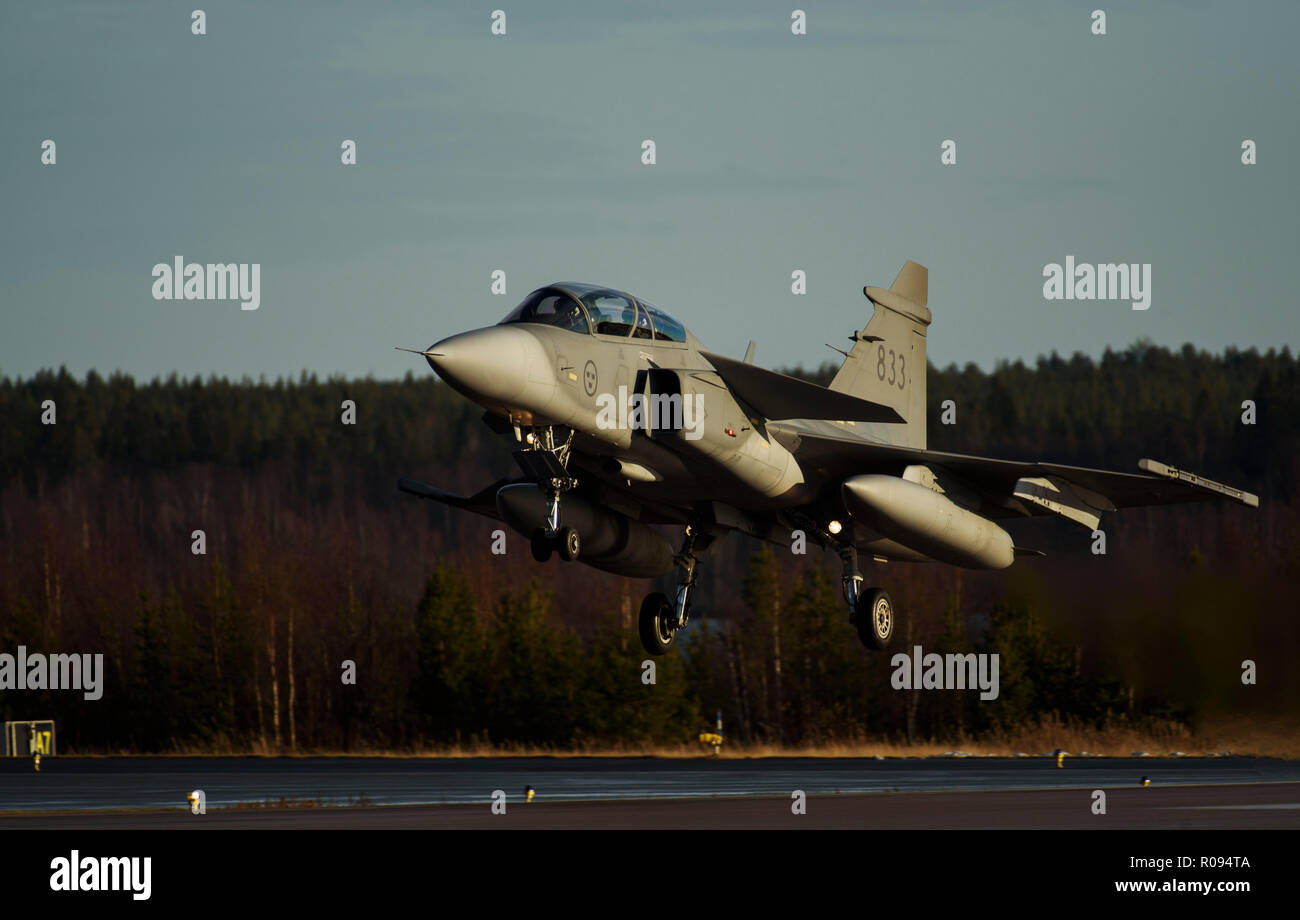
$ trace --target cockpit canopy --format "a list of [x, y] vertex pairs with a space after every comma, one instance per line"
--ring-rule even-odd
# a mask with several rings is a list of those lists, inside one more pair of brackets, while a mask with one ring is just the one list
[[686, 342], [686, 330], [680, 322], [652, 305], [623, 292], [596, 285], [581, 283], [557, 283], [537, 290], [528, 295], [501, 323], [536, 323], [554, 326], [574, 332], [646, 339], [682, 343]]

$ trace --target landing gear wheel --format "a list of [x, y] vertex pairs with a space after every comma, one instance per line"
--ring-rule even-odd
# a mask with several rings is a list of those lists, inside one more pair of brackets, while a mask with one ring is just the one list
[[545, 563], [551, 558], [553, 550], [551, 541], [546, 537], [545, 532], [542, 528], [537, 528], [532, 533], [530, 542], [532, 554], [535, 560], [541, 563]]
[[580, 554], [581, 542], [578, 531], [572, 527], [566, 526], [561, 528], [558, 534], [558, 549], [561, 559], [568, 562], [575, 561]]
[[665, 654], [671, 647], [675, 638], [676, 630], [672, 624], [675, 618], [675, 612], [673, 604], [665, 594], [656, 592], [646, 596], [640, 608], [639, 619], [639, 635], [644, 648], [650, 655], [657, 656]]
[[882, 650], [888, 647], [894, 634], [896, 618], [891, 598], [883, 589], [870, 589], [862, 593], [855, 616], [855, 625], [863, 645], [871, 650]]

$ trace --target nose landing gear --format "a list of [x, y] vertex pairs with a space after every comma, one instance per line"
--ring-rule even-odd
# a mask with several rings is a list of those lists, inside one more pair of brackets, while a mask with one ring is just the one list
[[558, 551], [562, 560], [571, 562], [576, 560], [580, 553], [581, 543], [580, 536], [577, 530], [569, 526], [562, 526], [557, 533]]
[[547, 511], [544, 526], [535, 529], [531, 535], [530, 546], [533, 557], [539, 562], [547, 562], [556, 550], [563, 561], [575, 561], [581, 553], [581, 540], [579, 532], [573, 527], [561, 525], [561, 493], [577, 487], [577, 480], [568, 474], [567, 467], [573, 435], [572, 430], [563, 444], [557, 444], [553, 427], [547, 426], [529, 432], [526, 439], [528, 447], [514, 452], [514, 457], [524, 471], [546, 489]]

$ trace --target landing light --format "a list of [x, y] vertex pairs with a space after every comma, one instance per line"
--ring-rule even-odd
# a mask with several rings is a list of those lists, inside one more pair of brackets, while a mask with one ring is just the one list
[[831, 520], [828, 525], [828, 529], [831, 534], [839, 534], [842, 529], [841, 523], [837, 520]]

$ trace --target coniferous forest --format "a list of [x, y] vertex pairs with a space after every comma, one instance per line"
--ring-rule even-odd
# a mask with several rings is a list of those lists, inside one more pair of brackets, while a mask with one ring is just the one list
[[[510, 531], [505, 556], [490, 553], [492, 521], [415, 499], [394, 487], [403, 475], [467, 494], [515, 470], [506, 445], [481, 422], [481, 411], [426, 373], [397, 380], [153, 380], [46, 372], [27, 380], [0, 379], [0, 649], [104, 654], [105, 682], [101, 700], [61, 691], [0, 692], [0, 720], [55, 718], [61, 752], [413, 750], [446, 745], [529, 745], [560, 750], [687, 744], [721, 712], [728, 740], [755, 745], [827, 745], [876, 739], [949, 742], [1004, 736], [1048, 720], [1079, 726], [1164, 726], [1192, 737], [1205, 725], [1300, 724], [1300, 515], [1300, 369], [1290, 352], [1169, 350], [1140, 344], [1095, 360], [1083, 356], [929, 371], [929, 438], [932, 449], [1135, 471], [1140, 456], [1158, 459], [1259, 494], [1259, 510], [1219, 502], [1128, 511], [1103, 519], [1108, 553], [1093, 555], [1087, 530], [1043, 518], [1009, 525], [1017, 544], [1047, 552], [995, 573], [896, 563], [867, 567], [868, 583], [887, 587], [906, 617], [900, 649], [998, 652], [1002, 693], [986, 703], [970, 692], [918, 693], [893, 689], [888, 657], [866, 653], [847, 622], [836, 557], [812, 547], [805, 556], [734, 535], [709, 553], [690, 629], [645, 685], [634, 614], [652, 583], [531, 557], [526, 539]], [[343, 400], [355, 402], [356, 424], [341, 423]], [[939, 422], [944, 400], [955, 402], [955, 424]], [[1258, 668], [1255, 685], [1241, 682], [1247, 659]], [[41, 423], [46, 400], [54, 401], [55, 424]], [[196, 530], [204, 531], [205, 553], [192, 552]], [[1244, 402], [1253, 402], [1254, 424], [1243, 423]], [[831, 367], [802, 375], [825, 383]]]

